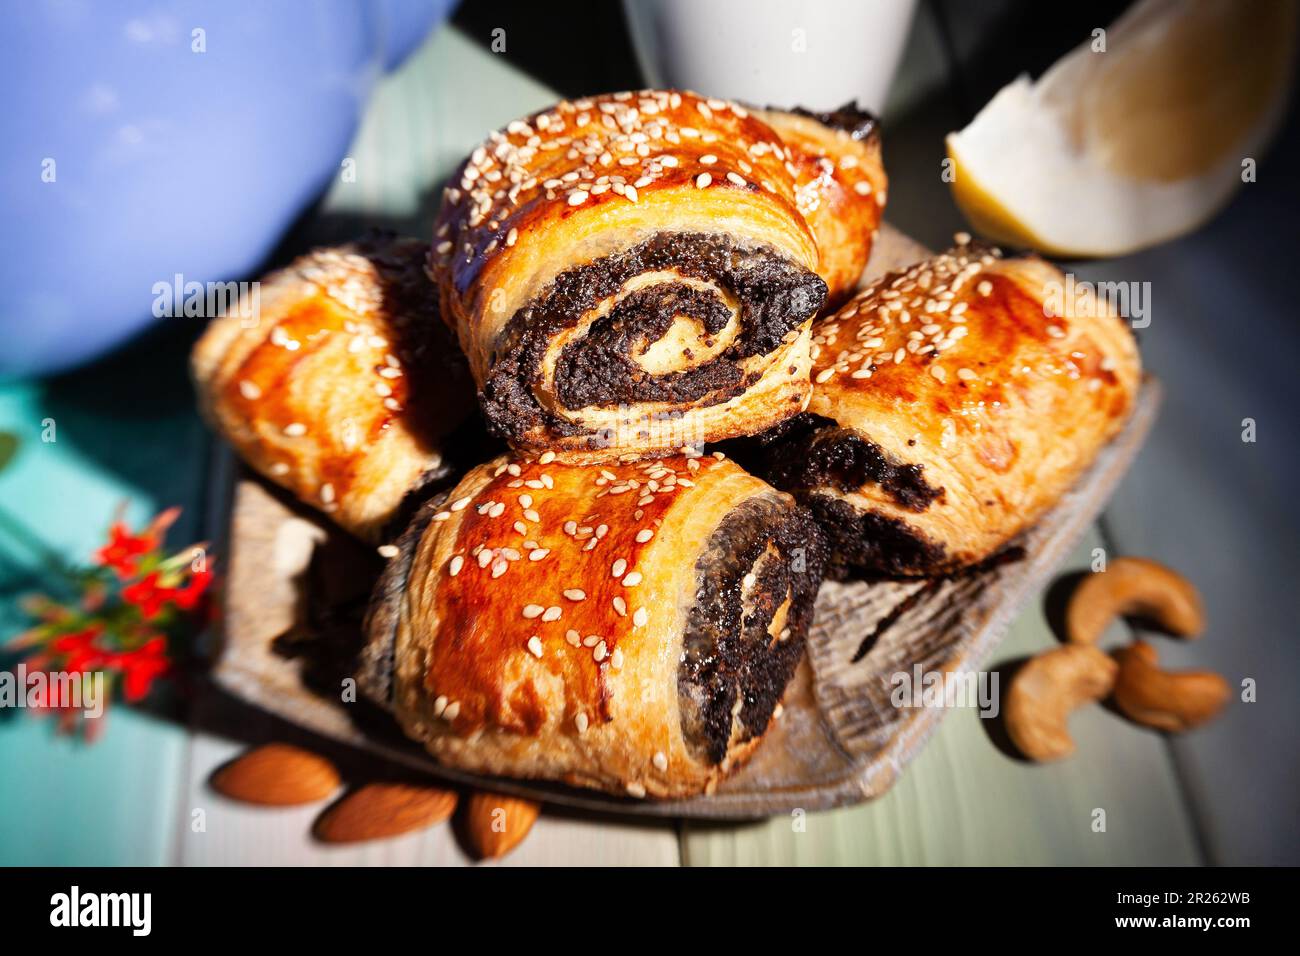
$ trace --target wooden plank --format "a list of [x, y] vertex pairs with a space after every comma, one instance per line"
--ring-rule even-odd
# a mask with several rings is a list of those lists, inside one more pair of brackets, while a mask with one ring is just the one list
[[[682, 857], [687, 865], [828, 864], [876, 865], [1189, 864], [1198, 862], [1192, 825], [1167, 748], [1157, 739], [1099, 706], [1080, 711], [1070, 723], [1079, 750], [1070, 760], [1050, 765], [1030, 765], [1002, 749], [990, 732], [992, 723], [967, 710], [948, 715], [923, 752], [884, 797], [861, 806], [740, 826], [710, 826], [691, 821], [683, 826]], [[1055, 644], [1041, 605], [1034, 605], [1017, 619], [989, 665], [995, 671]], [[1085, 569], [1100, 538], [1094, 531], [1075, 549], [1066, 567]], [[1093, 811], [1099, 808], [1106, 811], [1106, 832], [1093, 832]], [[1005, 679], [999, 674], [1000, 691], [1005, 694]]]
[[[1257, 702], [1244, 704], [1238, 696], [1216, 723], [1168, 739], [1200, 824], [1209, 860], [1217, 864], [1294, 865], [1300, 861], [1300, 820], [1295, 793], [1300, 792], [1300, 760], [1296, 756], [1295, 732], [1300, 723], [1300, 659], [1294, 639], [1300, 612], [1300, 510], [1295, 493], [1295, 461], [1300, 439], [1293, 412], [1297, 399], [1295, 369], [1300, 358], [1289, 288], [1294, 270], [1287, 250], [1260, 242], [1258, 237], [1293, 232], [1279, 179], [1262, 175], [1260, 183], [1246, 186], [1233, 207], [1204, 231], [1158, 250], [1104, 264], [1073, 267], [1080, 281], [1138, 278], [1148, 281], [1152, 324], [1141, 332], [1144, 360], [1169, 378], [1170, 398], [1137, 470], [1126, 481], [1109, 512], [1106, 528], [1117, 552], [1156, 558], [1185, 573], [1202, 592], [1208, 620], [1207, 635], [1195, 642], [1153, 638], [1165, 667], [1216, 669], [1237, 689], [1247, 677], [1258, 682]], [[1256, 442], [1243, 441], [1243, 419], [1256, 421]], [[1274, 155], [1284, 164], [1288, 143], [1278, 143]], [[1291, 133], [1291, 145], [1300, 147], [1300, 133]]]
[[[138, 353], [66, 380], [56, 395], [44, 384], [12, 383], [0, 388], [0, 427], [19, 435], [20, 449], [0, 477], [0, 645], [30, 623], [17, 604], [23, 595], [50, 589], [58, 565], [87, 565], [121, 503], [128, 503], [127, 520], [140, 526], [157, 510], [194, 494], [203, 455], [183, 453], [197, 438], [197, 424], [172, 410], [186, 407], [188, 387], [174, 388], [175, 379], [154, 377], [158, 412], [149, 420], [162, 446], [182, 450], [166, 475], [143, 481], [129, 468], [118, 468], [104, 450], [130, 442], [141, 426], [138, 420], [114, 421], [102, 419], [102, 391], [91, 408], [74, 399], [66, 382], [137, 375], [146, 380], [140, 367], [159, 358]], [[186, 751], [183, 728], [165, 719], [114, 704], [104, 718], [94, 745], [56, 735], [53, 721], [22, 710], [0, 709], [0, 865], [158, 865], [170, 857], [174, 792]], [[188, 510], [173, 540], [179, 547], [198, 522]], [[54, 417], [57, 441], [42, 442], [43, 418]], [[17, 658], [0, 652], [0, 667], [8, 670]]]

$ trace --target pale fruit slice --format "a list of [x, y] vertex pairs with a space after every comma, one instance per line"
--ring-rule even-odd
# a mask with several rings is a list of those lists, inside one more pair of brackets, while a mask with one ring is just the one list
[[1104, 256], [1137, 250], [1186, 233], [1210, 218], [1243, 182], [1243, 174], [1267, 144], [1285, 110], [1296, 37], [1295, 0], [1141, 0], [1105, 31], [1103, 53], [1097, 35], [1057, 63], [1035, 84], [1023, 76], [1000, 91], [965, 129], [947, 136], [955, 199], [977, 231], [996, 241], [1062, 256]]

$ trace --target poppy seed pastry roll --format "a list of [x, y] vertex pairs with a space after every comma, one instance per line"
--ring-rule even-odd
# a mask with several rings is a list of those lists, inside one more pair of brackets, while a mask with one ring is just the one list
[[828, 285], [828, 305], [837, 306], [856, 289], [871, 252], [887, 198], [887, 180], [882, 162], [879, 124], [875, 117], [850, 103], [830, 113], [767, 110], [758, 114], [781, 135], [796, 178], [796, 205], [813, 230], [819, 249], [818, 272]]
[[204, 416], [251, 467], [333, 518], [340, 526], [364, 539], [377, 541], [411, 489], [445, 471], [444, 439], [474, 411], [474, 388], [461, 354], [438, 319], [435, 289], [425, 273], [428, 245], [417, 240], [378, 234], [348, 245], [312, 251], [261, 281], [259, 314], [251, 321], [234, 314], [215, 318], [192, 350], [191, 369]]
[[720, 438], [757, 432], [799, 413], [809, 398], [808, 328], [828, 296], [816, 236], [799, 207], [797, 152], [769, 125], [737, 104], [672, 91], [645, 91], [567, 101], [504, 128], [475, 150], [448, 186], [435, 230], [433, 266], [446, 320], [456, 332], [474, 375], [488, 422], [517, 450], [532, 454], [551, 449], [564, 461], [593, 462], [663, 455]]
[[1064, 304], [1065, 276], [1036, 256], [1002, 259], [991, 251], [965, 245], [880, 279], [814, 328], [814, 395], [807, 415], [789, 424], [767, 449], [765, 474], [776, 486], [792, 491], [814, 512], [828, 537], [836, 572], [851, 568], [905, 575], [939, 573], [989, 558], [1042, 515], [1068, 489], [1130, 415], [1139, 385], [1140, 364], [1134, 338], [1124, 321], [1094, 296]]
[[636, 796], [672, 797], [705, 792], [752, 751], [763, 734], [803, 651], [823, 564], [823, 547], [815, 523], [794, 501], [725, 459], [676, 457], [606, 467], [564, 465], [547, 455], [535, 460], [500, 458], [472, 470], [454, 490], [425, 504], [403, 537], [372, 599], [360, 681], [369, 696], [394, 712], [403, 729], [445, 765], [491, 774], [549, 779]]

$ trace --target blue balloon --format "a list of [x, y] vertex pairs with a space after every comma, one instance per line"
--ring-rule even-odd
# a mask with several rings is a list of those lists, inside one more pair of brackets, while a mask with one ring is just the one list
[[244, 278], [265, 259], [287, 228], [336, 175], [374, 85], [385, 66], [396, 65], [451, 8], [455, 0], [312, 0], [308, 2], [148, 0], [43, 0], [7, 6], [0, 38], [0, 79], [10, 98], [0, 114], [0, 377], [47, 373], [79, 364], [117, 345], [155, 320], [155, 284], [172, 284], [176, 275], [202, 283]]

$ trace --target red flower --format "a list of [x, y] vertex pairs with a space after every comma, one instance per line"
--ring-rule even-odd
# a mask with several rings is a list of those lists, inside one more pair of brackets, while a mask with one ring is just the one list
[[154, 548], [154, 538], [149, 535], [133, 535], [123, 522], [117, 521], [110, 528], [109, 543], [96, 552], [96, 560], [101, 564], [116, 570], [123, 579], [135, 574], [138, 558]]
[[163, 674], [169, 669], [170, 663], [166, 656], [166, 643], [163, 637], [155, 637], [136, 650], [115, 655], [112, 663], [121, 670], [124, 677], [123, 690], [128, 701], [136, 702], [147, 696], [155, 679]]
[[163, 604], [176, 598], [177, 590], [159, 585], [159, 572], [152, 572], [140, 580], [124, 587], [121, 592], [123, 600], [138, 607], [144, 619], [148, 621], [158, 614]]
[[213, 573], [209, 570], [204, 570], [193, 573], [186, 585], [181, 588], [173, 590], [172, 597], [177, 607], [187, 611], [195, 608], [207, 589], [213, 577]]
[[100, 626], [92, 626], [82, 631], [62, 635], [52, 642], [52, 651], [66, 656], [61, 669], [75, 673], [79, 673], [99, 668], [108, 658], [106, 652], [95, 646], [94, 641], [103, 632]]

